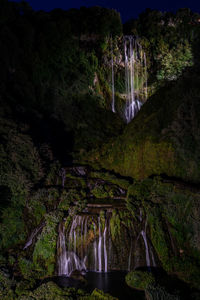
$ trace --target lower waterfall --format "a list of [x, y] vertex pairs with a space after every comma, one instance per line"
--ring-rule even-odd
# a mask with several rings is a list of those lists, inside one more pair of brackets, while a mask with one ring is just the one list
[[[153, 254], [153, 250], [147, 239], [146, 226], [142, 230], [143, 222], [138, 221], [139, 236], [142, 238], [139, 238], [137, 233], [133, 235], [135, 224], [128, 222], [129, 229], [124, 221], [120, 219], [118, 214], [114, 213], [112, 209], [108, 209], [108, 210], [83, 213], [82, 214], [71, 217], [70, 216], [61, 222], [59, 226], [59, 233], [57, 245], [58, 263], [58, 275], [63, 275], [70, 276], [73, 271], [77, 270], [81, 272], [85, 271], [106, 272], [114, 270], [118, 270], [129, 271], [139, 266], [147, 266], [145, 267], [155, 266], [155, 260]], [[139, 256], [139, 261], [135, 266], [135, 249], [137, 249]]]
[[145, 247], [146, 259], [146, 263], [149, 268], [150, 266], [150, 260], [149, 249], [146, 236], [146, 232], [143, 230], [142, 229], [141, 234], [142, 236], [144, 241]]

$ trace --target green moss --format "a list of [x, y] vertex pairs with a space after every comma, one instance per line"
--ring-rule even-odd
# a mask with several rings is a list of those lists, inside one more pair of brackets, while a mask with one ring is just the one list
[[73, 174], [67, 173], [66, 174], [66, 180], [65, 184], [66, 186], [68, 185], [68, 181], [70, 181], [70, 185], [72, 184], [74, 186], [81, 186], [81, 188], [85, 188], [86, 187], [86, 183], [84, 178], [72, 175]]
[[99, 186], [94, 187], [91, 191], [93, 195], [97, 198], [105, 198], [109, 197], [109, 194], [105, 189], [103, 185], [99, 185]]
[[117, 236], [120, 236], [120, 230], [121, 224], [119, 215], [116, 210], [113, 210], [112, 212], [112, 216], [110, 220], [110, 224], [111, 234], [112, 239], [115, 240]]
[[50, 281], [50, 282], [41, 285], [36, 289], [32, 292], [29, 293], [29, 296], [33, 298], [31, 299], [46, 300], [52, 300], [56, 299], [61, 300], [67, 299], [71, 300], [76, 294], [76, 290], [73, 288], [69, 288], [65, 290], [60, 288], [54, 283]]
[[125, 279], [127, 284], [131, 287], [140, 290], [146, 290], [147, 288], [155, 283], [155, 279], [151, 272], [135, 271], [134, 271], [127, 274]]
[[70, 205], [70, 200], [68, 196], [68, 192], [65, 190], [64, 190], [61, 195], [60, 197], [59, 206], [58, 204], [58, 209], [67, 211], [69, 209]]
[[155, 214], [155, 215], [149, 213], [148, 215], [148, 219], [150, 227], [151, 235], [151, 240], [155, 249], [164, 269], [169, 272], [172, 271], [172, 265], [170, 261], [169, 252], [169, 245], [166, 240], [166, 235], [164, 229], [163, 231], [162, 223], [158, 215]]
[[118, 298], [112, 296], [103, 292], [103, 291], [96, 289], [92, 292], [91, 297], [91, 299], [104, 300], [117, 300]]
[[34, 278], [38, 276], [37, 272], [34, 271], [34, 265], [32, 261], [27, 259], [28, 258], [20, 257], [18, 261], [18, 265], [22, 276], [26, 279], [27, 279], [32, 282], [34, 282]]
[[36, 222], [36, 224], [40, 224], [39, 223], [45, 214], [46, 212], [46, 208], [44, 203], [45, 201], [45, 196], [43, 191], [41, 190], [39, 190], [29, 201], [28, 206], [29, 212], [34, 218]]
[[56, 261], [56, 254], [57, 232], [57, 227], [60, 219], [59, 215], [53, 214], [49, 214], [45, 216], [45, 218], [46, 224], [38, 238], [34, 248], [33, 257], [33, 261], [35, 270], [41, 273], [41, 276], [50, 276], [54, 274], [55, 265]]
[[[198, 230], [199, 226], [196, 217], [199, 210], [199, 195], [192, 190], [190, 186], [188, 187], [184, 184], [180, 185], [179, 183], [165, 182], [159, 177], [155, 177], [152, 179], [147, 179], [140, 181], [136, 181], [129, 187], [126, 201], [128, 209], [133, 216], [139, 214], [139, 210], [143, 209], [143, 213], [147, 216], [149, 226], [151, 242], [164, 269], [170, 273], [175, 273], [183, 280], [190, 283], [190, 284], [198, 286], [200, 255], [199, 251], [200, 247]], [[194, 236], [196, 237], [194, 241]]]
[[[19, 283], [18, 282], [16, 290], [20, 300], [25, 300], [29, 299], [38, 300], [67, 300], [65, 299], [71, 300], [75, 299], [80, 300], [91, 300], [95, 299], [100, 300], [117, 300], [117, 298], [110, 296], [112, 295], [106, 294], [100, 290], [95, 289], [90, 295], [84, 291], [80, 289], [70, 288], [61, 288], [53, 282], [50, 281], [46, 283], [42, 284], [37, 288], [33, 290], [32, 291], [31, 287], [27, 281], [24, 281]], [[4, 299], [8, 300], [8, 297]]]
[[[124, 176], [130, 176], [136, 179], [142, 179], [147, 178], [152, 175], [158, 175], [162, 174], [195, 182], [199, 181], [200, 174], [198, 166], [199, 162], [198, 154], [200, 145], [197, 134], [199, 127], [199, 123], [193, 123], [193, 119], [199, 119], [199, 87], [198, 83], [199, 73], [191, 77], [185, 78], [178, 80], [176, 85], [170, 84], [166, 87], [160, 90], [157, 95], [152, 96], [143, 106], [138, 114], [129, 125], [125, 129], [122, 135], [112, 140], [107, 144], [103, 144], [100, 148], [92, 151], [84, 158], [87, 163], [109, 170], [113, 170], [117, 173]], [[188, 123], [184, 121], [184, 115], [191, 109]], [[195, 154], [193, 154], [193, 149], [195, 149]]]
[[28, 296], [30, 292], [30, 290], [34, 287], [35, 283], [36, 282], [32, 279], [33, 280], [24, 280], [17, 283], [15, 290], [15, 292], [18, 296], [19, 297], [26, 295]]
[[94, 171], [90, 172], [90, 177], [93, 178], [97, 178], [97, 179], [99, 178], [109, 182], [110, 183], [111, 183], [120, 187], [126, 190], [129, 186], [129, 181], [125, 179], [119, 178], [116, 176], [105, 171], [106, 172], [101, 172]]

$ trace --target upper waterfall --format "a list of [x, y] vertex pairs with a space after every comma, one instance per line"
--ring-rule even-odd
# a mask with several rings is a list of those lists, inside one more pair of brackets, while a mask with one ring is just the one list
[[[125, 98], [125, 105], [123, 111], [123, 117], [127, 124], [133, 119], [140, 109], [142, 105], [147, 99], [148, 95], [147, 76], [147, 68], [146, 55], [139, 42], [137, 38], [133, 36], [124, 36], [123, 39], [121, 53], [122, 60], [120, 64], [123, 68], [124, 78], [124, 90], [123, 94], [121, 93], [122, 98]], [[113, 43], [111, 38], [111, 68], [112, 78], [111, 82], [112, 86], [112, 111], [116, 113], [116, 107], [115, 94], [116, 90], [115, 85], [115, 77], [116, 77], [114, 65], [114, 58]]]

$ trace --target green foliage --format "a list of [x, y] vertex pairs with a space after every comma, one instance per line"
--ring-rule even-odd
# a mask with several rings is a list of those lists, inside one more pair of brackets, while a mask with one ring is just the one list
[[25, 228], [23, 217], [23, 206], [19, 205], [14, 205], [16, 206], [11, 206], [6, 209], [2, 212], [1, 219], [0, 229], [1, 247], [5, 249], [9, 248], [10, 247], [14, 247], [18, 244], [22, 243], [25, 239], [25, 233], [24, 226]]
[[20, 257], [18, 263], [20, 270], [20, 271], [22, 275], [25, 279], [29, 279], [30, 281], [31, 277], [34, 282], [34, 270], [33, 272], [34, 267], [33, 262], [25, 258], [21, 257], [21, 259]]
[[24, 194], [28, 192], [32, 184], [42, 177], [43, 173], [40, 158], [37, 149], [35, 148], [31, 139], [28, 135], [22, 133], [16, 128], [16, 124], [2, 119], [0, 121], [0, 136], [3, 142], [0, 148], [0, 181], [1, 185], [8, 186], [13, 194]]
[[71, 199], [70, 200], [69, 195], [67, 191], [65, 190], [64, 189], [60, 197], [60, 203], [59, 201], [58, 209], [67, 211], [70, 207]]
[[126, 34], [133, 34], [140, 37], [140, 42], [147, 55], [148, 75], [149, 73], [148, 84], [149, 94], [155, 93], [155, 91], [159, 89], [161, 85], [166, 84], [166, 82], [175, 80], [183, 74], [185, 68], [193, 65], [195, 60], [194, 54], [198, 57], [198, 52], [193, 50], [198, 48], [199, 24], [198, 25], [199, 14], [194, 13], [186, 8], [178, 10], [176, 13], [167, 12], [163, 13], [157, 10], [147, 9], [139, 15], [138, 20], [129, 20], [124, 26], [124, 30]]
[[[35, 281], [30, 278], [29, 279], [31, 280], [24, 280], [17, 283], [16, 287], [15, 292], [21, 300], [21, 297], [26, 295], [28, 296], [30, 292], [31, 288], [32, 290], [35, 284]], [[29, 274], [30, 276], [30, 273]]]
[[158, 70], [156, 75], [158, 80], [174, 80], [178, 78], [182, 73], [185, 68], [193, 65], [193, 57], [191, 47], [188, 42], [185, 42], [185, 44], [179, 44], [174, 47], [175, 48], [169, 49], [169, 45], [163, 45], [163, 46], [160, 50], [158, 55], [156, 59], [158, 64], [159, 64]]
[[15, 295], [13, 290], [14, 284], [15, 286], [15, 281], [9, 278], [9, 275], [4, 273], [3, 271], [0, 271], [0, 298], [6, 300], [13, 300], [15, 299]]
[[46, 175], [46, 184], [49, 185], [54, 185], [58, 184], [59, 170], [60, 172], [61, 166], [59, 162], [59, 161], [55, 161], [49, 165], [49, 169]]
[[[116, 134], [121, 125], [118, 119], [109, 118], [112, 114], [104, 109], [105, 100], [101, 90], [97, 92], [95, 77], [103, 64], [103, 56], [107, 46], [107, 37], [111, 35], [114, 37], [122, 33], [122, 26], [119, 13], [114, 10], [98, 7], [87, 8], [83, 7], [79, 10], [64, 11], [60, 10], [55, 10], [50, 13], [35, 13], [21, 4], [15, 3], [16, 7], [14, 10], [11, 2], [4, 3], [5, 13], [9, 14], [6, 19], [0, 35], [1, 45], [0, 49], [2, 60], [1, 85], [2, 115], [24, 121], [30, 125], [30, 131], [39, 142], [38, 145], [42, 142], [57, 145], [58, 124], [61, 129], [59, 134], [64, 136], [69, 135], [71, 142], [75, 147], [75, 151], [92, 147], [106, 138]], [[51, 169], [46, 182], [51, 182]], [[71, 150], [69, 145], [62, 145], [67, 151]], [[73, 137], [76, 143], [72, 142]], [[41, 131], [36, 128], [41, 127]]]

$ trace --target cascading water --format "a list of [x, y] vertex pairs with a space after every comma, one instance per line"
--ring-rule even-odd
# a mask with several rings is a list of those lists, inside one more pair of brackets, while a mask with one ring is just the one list
[[81, 214], [70, 217], [60, 223], [59, 228], [59, 234], [57, 247], [58, 259], [58, 275], [63, 275], [70, 276], [73, 271], [77, 270], [81, 272], [88, 270], [98, 272], [107, 272], [113, 270], [130, 270], [135, 267], [134, 258], [136, 247], [140, 257], [139, 262], [139, 266], [155, 266], [155, 260], [153, 254], [153, 249], [148, 240], [146, 228], [148, 224], [142, 219], [142, 211], [140, 211], [138, 226], [138, 231], [134, 233], [135, 224], [124, 221], [123, 217], [120, 217], [120, 213], [112, 209], [99, 210], [99, 208], [95, 208], [95, 211], [88, 211]]
[[141, 236], [142, 235], [144, 242], [145, 246], [146, 260], [147, 267], [150, 267], [150, 260], [149, 249], [147, 241], [146, 233], [143, 229], [141, 232]]
[[66, 224], [62, 223], [59, 225], [59, 229], [58, 248], [58, 274], [61, 275], [65, 275], [70, 276], [73, 271], [76, 270], [82, 271], [87, 269], [85, 265], [84, 260], [82, 262], [76, 254], [75, 252], [66, 250], [66, 244], [65, 229], [65, 225]]
[[[147, 76], [147, 70], [146, 55], [138, 41], [134, 36], [124, 36], [123, 41], [123, 51], [125, 75], [125, 92], [122, 96], [126, 101], [124, 111], [124, 118], [127, 124], [134, 118], [140, 109], [142, 105], [147, 99], [148, 95]], [[115, 82], [114, 78], [115, 76], [114, 72], [113, 51], [113, 43], [111, 38], [111, 60], [112, 82], [112, 111], [116, 113], [115, 104]]]
[[45, 223], [46, 222], [41, 222], [43, 223], [39, 224], [39, 226], [34, 229], [27, 241], [23, 249], [24, 250], [28, 248], [28, 247], [32, 245], [33, 240], [37, 235], [42, 228], [44, 227]]
[[107, 254], [106, 239], [107, 229], [107, 223], [105, 220], [105, 227], [103, 236], [104, 244], [104, 258], [105, 266], [104, 269], [106, 273], [108, 269]]
[[[151, 266], [156, 267], [156, 265], [152, 249], [151, 248], [148, 243], [147, 234], [146, 235], [147, 227], [147, 220], [146, 218], [144, 229], [140, 232], [142, 233], [140, 233], [143, 239], [145, 248], [146, 264], [146, 266], [150, 268]], [[142, 223], [142, 210], [140, 210], [140, 214], [139, 218]], [[151, 260], [150, 257], [150, 253], [151, 255]]]
[[[147, 75], [146, 56], [138, 42], [133, 36], [124, 36], [124, 46], [125, 68], [125, 79], [126, 93], [126, 97], [125, 114], [124, 112], [126, 122], [129, 123], [135, 116], [140, 109], [142, 105], [142, 99], [144, 102], [144, 92], [145, 94], [145, 101], [147, 98]], [[139, 82], [139, 78], [140, 80], [142, 82]]]
[[[73, 217], [69, 230], [65, 230], [64, 222], [59, 225], [58, 252], [58, 275], [65, 275], [69, 276], [75, 270], [81, 271], [86, 270], [86, 261], [90, 269], [94, 271], [101, 272], [107, 272], [108, 270], [107, 240], [109, 240], [107, 229], [107, 224], [106, 220], [103, 227], [100, 216], [96, 217], [87, 215], [77, 215]], [[90, 263], [87, 261], [90, 260]]]

